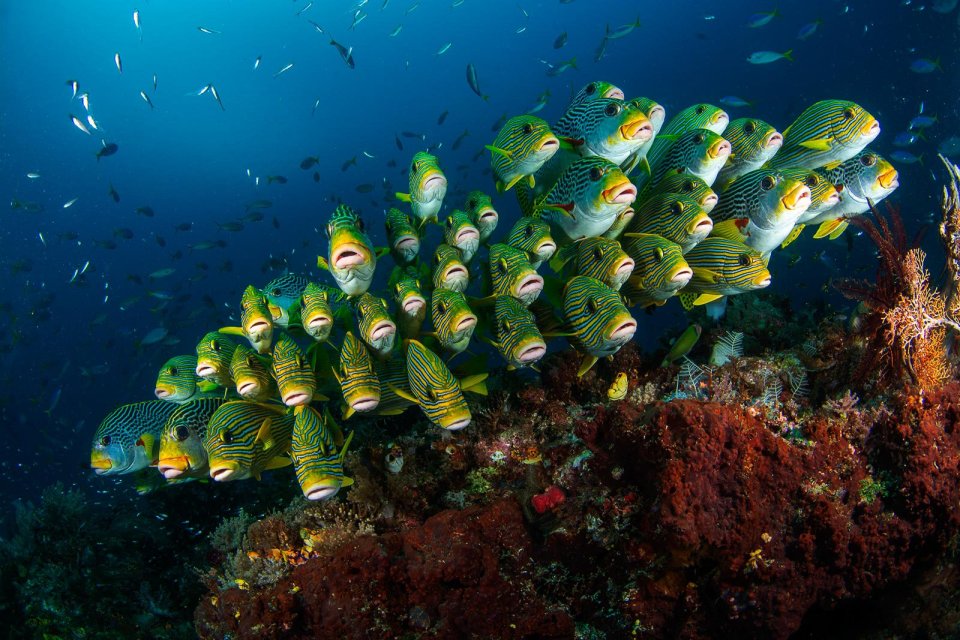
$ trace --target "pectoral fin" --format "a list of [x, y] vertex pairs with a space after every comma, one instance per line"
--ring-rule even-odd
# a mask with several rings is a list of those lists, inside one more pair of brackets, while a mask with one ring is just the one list
[[804, 224], [797, 224], [791, 231], [790, 233], [781, 244], [781, 248], [785, 248], [797, 239], [801, 234], [806, 225]]
[[272, 418], [265, 418], [256, 436], [256, 442], [260, 442], [264, 449], [269, 449], [273, 444], [273, 442], [270, 429], [272, 424]]
[[825, 221], [818, 228], [814, 236], [815, 239], [819, 239], [830, 236], [831, 237], [842, 224], [843, 226], [840, 230], [841, 234], [844, 227], [845, 229], [846, 222], [841, 218], [837, 218], [837, 219]]
[[409, 203], [411, 202], [411, 198], [410, 194], [406, 193], [404, 193], [396, 192], [395, 195], [397, 199], [403, 202]]
[[821, 151], [831, 151], [830, 139], [824, 138], [806, 141], [799, 144], [801, 146], [810, 150]]
[[577, 377], [581, 377], [589, 371], [599, 359], [595, 356], [589, 355], [585, 355], [582, 361], [577, 373]]

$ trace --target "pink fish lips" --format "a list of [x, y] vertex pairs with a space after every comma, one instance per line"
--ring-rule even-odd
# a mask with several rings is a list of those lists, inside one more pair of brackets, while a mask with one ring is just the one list
[[423, 191], [431, 191], [446, 187], [447, 181], [445, 177], [438, 174], [433, 174], [423, 184]]
[[[163, 459], [158, 462], [158, 471], [163, 475], [165, 479], [174, 479], [182, 475], [189, 470], [189, 463], [185, 457], [180, 458]], [[173, 464], [178, 461], [183, 462], [183, 467]]]
[[376, 397], [372, 396], [362, 396], [354, 400], [351, 405], [355, 412], [366, 412], [371, 411], [379, 405], [379, 398]]
[[610, 204], [631, 204], [635, 201], [637, 194], [637, 189], [631, 182], [625, 181], [608, 189], [603, 192], [603, 196], [605, 201]]
[[783, 136], [779, 132], [775, 132], [770, 135], [766, 141], [765, 146], [768, 149], [778, 149], [782, 146], [783, 142]]
[[415, 296], [411, 296], [403, 302], [403, 306], [402, 306], [404, 313], [412, 316], [420, 313], [426, 307], [426, 302], [424, 298]]
[[539, 296], [542, 291], [544, 285], [544, 281], [542, 277], [536, 274], [530, 274], [523, 278], [517, 286], [517, 293], [518, 297], [525, 300], [528, 299], [532, 300]]
[[612, 341], [625, 343], [632, 339], [637, 329], [637, 324], [635, 320], [631, 319], [618, 325], [610, 335], [610, 340]]
[[155, 390], [155, 396], [159, 399], [164, 399], [172, 395], [168, 389], [158, 387]]
[[307, 327], [311, 329], [321, 329], [332, 324], [331, 318], [323, 315], [317, 315], [309, 319]]
[[678, 284], [684, 287], [689, 282], [692, 277], [693, 273], [690, 268], [685, 267], [676, 271], [669, 281], [674, 284]]
[[366, 251], [357, 245], [348, 244], [342, 246], [335, 250], [332, 256], [332, 263], [335, 268], [340, 269], [347, 269], [364, 264], [367, 260]]
[[208, 364], [198, 364], [196, 371], [197, 376], [203, 378], [207, 378], [216, 374], [216, 371], [214, 367]]
[[371, 332], [371, 338], [377, 341], [386, 339], [395, 334], [396, 330], [396, 327], [394, 323], [387, 321], [381, 321], [375, 325]]
[[218, 466], [210, 468], [210, 476], [214, 481], [221, 482], [230, 480], [235, 473], [235, 469], [227, 466]]
[[304, 391], [292, 391], [283, 395], [283, 403], [287, 406], [308, 405], [312, 398], [312, 395]]
[[399, 237], [395, 245], [395, 248], [400, 251], [405, 251], [418, 252], [420, 243], [418, 239], [411, 235]]
[[247, 381], [240, 383], [237, 387], [237, 391], [241, 396], [246, 397], [250, 395], [254, 394], [260, 389], [259, 385], [254, 381]]
[[340, 488], [339, 484], [315, 484], [304, 490], [305, 498], [312, 501], [326, 500], [334, 496], [338, 492]]
[[517, 361], [518, 361], [524, 364], [530, 364], [538, 361], [546, 354], [546, 345], [542, 342], [536, 342], [530, 344], [523, 348], [517, 356]]
[[477, 229], [473, 227], [465, 227], [458, 232], [455, 238], [455, 244], [460, 245], [472, 241], [479, 241], [479, 233]]

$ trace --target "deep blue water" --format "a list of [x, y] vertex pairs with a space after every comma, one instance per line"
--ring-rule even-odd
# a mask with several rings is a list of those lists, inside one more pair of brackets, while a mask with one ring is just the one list
[[[0, 208], [0, 414], [5, 436], [0, 466], [0, 496], [33, 496], [53, 479], [101, 490], [113, 479], [95, 479], [87, 467], [89, 439], [103, 416], [116, 404], [151, 399], [156, 371], [167, 357], [192, 351], [200, 335], [228, 323], [246, 284], [264, 285], [284, 268], [316, 275], [315, 257], [327, 251], [321, 229], [338, 199], [362, 211], [376, 243], [383, 244], [382, 213], [394, 201], [384, 195], [406, 190], [406, 164], [413, 152], [442, 142], [437, 154], [451, 182], [444, 209], [459, 205], [470, 188], [492, 189], [488, 153], [475, 154], [496, 135], [492, 127], [501, 116], [525, 113], [547, 89], [550, 103], [538, 115], [555, 122], [573, 93], [590, 80], [609, 80], [630, 96], [647, 95], [663, 103], [669, 116], [691, 103], [736, 95], [755, 103], [750, 109], [727, 108], [733, 117], [756, 115], [783, 130], [808, 103], [828, 97], [856, 100], [879, 118], [884, 131], [873, 148], [889, 154], [894, 137], [921, 108], [939, 120], [911, 152], [923, 154], [924, 164], [898, 165], [902, 186], [890, 199], [902, 205], [910, 230], [920, 230], [937, 208], [940, 170], [933, 151], [941, 140], [960, 134], [958, 12], [935, 14], [924, 0], [780, 3], [781, 15], [759, 30], [744, 26], [752, 12], [772, 10], [774, 2], [692, 2], [467, 0], [453, 8], [450, 0], [372, 0], [362, 8], [369, 15], [352, 31], [354, 2], [318, 1], [298, 17], [307, 2], [6, 2], [0, 3], [0, 201], [36, 203], [42, 211]], [[840, 306], [846, 303], [822, 287], [832, 275], [870, 275], [873, 247], [859, 236], [852, 245], [802, 240], [796, 247], [804, 257], [792, 270], [780, 254], [772, 261], [773, 291], [807, 302], [824, 295]], [[640, 315], [648, 349], [664, 331], [679, 331], [686, 323], [676, 304], [651, 316]], [[90, 112], [101, 129], [88, 136], [73, 126], [68, 115], [87, 115], [66, 81], [75, 79], [90, 98]], [[271, 199], [265, 219], [232, 233], [216, 226], [243, 217], [248, 201]], [[643, 25], [625, 38], [609, 43], [605, 59], [593, 60], [605, 30], [638, 18]], [[793, 51], [796, 61], [757, 66], [745, 62], [751, 51]], [[511, 193], [496, 199], [502, 218], [496, 238], [510, 227], [518, 212]], [[136, 341], [161, 325], [180, 343], [137, 348]], [[943, 70], [923, 75], [909, 71], [910, 62], [921, 57], [940, 60]], [[466, 63], [474, 63], [487, 102], [472, 93], [465, 79]], [[542, 60], [558, 63], [576, 56], [576, 68], [551, 79]], [[330, 42], [331, 37], [353, 50], [357, 68], [348, 69]], [[809, 41], [796, 40], [798, 28], [819, 18], [823, 23]], [[119, 145], [118, 154], [96, 160], [102, 139]], [[217, 86], [225, 111], [208, 94], [194, 95], [209, 82]], [[145, 275], [169, 266], [174, 275], [151, 283]], [[405, 130], [426, 135], [424, 141], [404, 137], [399, 151], [394, 137]], [[188, 245], [220, 240], [226, 247], [191, 251]], [[306, 156], [319, 156], [319, 166], [303, 172], [298, 165]], [[567, 45], [556, 51], [552, 44], [561, 32], [569, 33]], [[67, 282], [89, 260], [88, 272], [72, 285]], [[287, 184], [267, 184], [268, 175], [285, 175]], [[131, 17], [139, 9], [142, 43]], [[63, 394], [48, 416], [52, 396], [59, 388]], [[121, 53], [123, 74], [114, 65], [114, 53]], [[193, 223], [190, 232], [174, 231], [180, 223]], [[150, 290], [174, 296], [165, 304]], [[111, 184], [120, 196], [117, 204], [108, 195]], [[134, 212], [151, 206], [153, 218]], [[459, 150], [451, 144], [467, 130]], [[357, 165], [340, 170], [355, 155]], [[295, 67], [273, 78], [289, 62]]]

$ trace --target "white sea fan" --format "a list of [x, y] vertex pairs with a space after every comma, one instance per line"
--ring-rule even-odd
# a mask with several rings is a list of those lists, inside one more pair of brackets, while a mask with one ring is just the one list
[[714, 366], [722, 366], [732, 359], [743, 357], [743, 350], [742, 346], [744, 333], [738, 332], [728, 332], [717, 340], [712, 350], [709, 362]]

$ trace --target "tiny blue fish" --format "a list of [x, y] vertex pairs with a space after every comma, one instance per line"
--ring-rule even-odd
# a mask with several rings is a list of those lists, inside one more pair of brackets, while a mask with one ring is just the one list
[[744, 99], [737, 96], [725, 96], [718, 101], [725, 106], [738, 107], [751, 107], [752, 103]]
[[940, 65], [939, 58], [936, 60], [932, 60], [925, 58], [921, 58], [914, 61], [910, 64], [910, 70], [916, 73], [925, 74], [931, 73], [936, 70], [943, 70]]
[[912, 146], [914, 144], [920, 139], [922, 134], [920, 134], [910, 131], [907, 131], [897, 134], [893, 141], [893, 145], [900, 148]]
[[898, 162], [905, 164], [913, 164], [918, 163], [922, 164], [922, 154], [917, 156], [908, 151], [900, 149], [893, 152], [889, 155], [890, 158]]
[[813, 35], [817, 31], [818, 27], [822, 22], [820, 19], [804, 25], [797, 31], [797, 39], [805, 41]]
[[937, 121], [935, 116], [918, 115], [912, 119], [909, 124], [909, 129], [912, 130], [928, 128], [934, 125]]
[[758, 28], [764, 26], [779, 15], [778, 10], [776, 9], [770, 12], [762, 12], [751, 15], [747, 22], [747, 26], [751, 28]]

